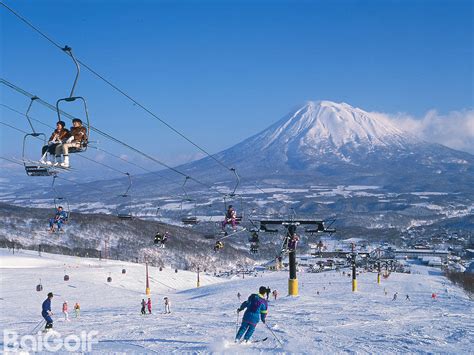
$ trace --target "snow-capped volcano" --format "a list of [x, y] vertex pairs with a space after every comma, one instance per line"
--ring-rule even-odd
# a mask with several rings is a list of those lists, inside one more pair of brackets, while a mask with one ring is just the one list
[[260, 146], [262, 150], [277, 146], [286, 148], [287, 153], [300, 153], [308, 155], [316, 155], [328, 153], [335, 153], [343, 156], [347, 149], [362, 149], [366, 151], [370, 151], [378, 147], [395, 147], [402, 148], [407, 145], [417, 143], [417, 138], [399, 129], [391, 122], [383, 117], [374, 115], [344, 103], [336, 103], [328, 101], [320, 101], [316, 102], [310, 101], [294, 112], [284, 117], [279, 121], [261, 133], [251, 138], [252, 146]]
[[[285, 116], [263, 131], [226, 150], [216, 154], [216, 158], [236, 168], [244, 177], [257, 180], [272, 177], [287, 181], [291, 184], [307, 182], [356, 183], [369, 183], [377, 185], [409, 185], [413, 188], [417, 183], [441, 185], [471, 178], [473, 171], [474, 157], [467, 153], [456, 151], [438, 144], [428, 143], [401, 129], [381, 115], [368, 112], [345, 103], [336, 103], [329, 101], [310, 101]], [[181, 167], [195, 174], [206, 174], [211, 169], [215, 170], [215, 162], [208, 158]]]

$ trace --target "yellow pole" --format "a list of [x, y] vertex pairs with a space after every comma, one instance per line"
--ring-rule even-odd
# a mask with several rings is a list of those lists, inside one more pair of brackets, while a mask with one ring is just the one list
[[288, 282], [288, 292], [290, 296], [298, 296], [298, 280], [296, 279], [289, 279]]
[[380, 284], [381, 282], [381, 277], [379, 272], [377, 275], [377, 284]]
[[352, 281], [352, 291], [355, 292], [357, 291], [357, 281], [358, 280], [354, 279]]

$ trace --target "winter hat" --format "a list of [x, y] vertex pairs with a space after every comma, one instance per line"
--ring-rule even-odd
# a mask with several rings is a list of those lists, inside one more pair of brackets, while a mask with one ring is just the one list
[[81, 124], [82, 124], [82, 120], [81, 120], [77, 118], [76, 118], [72, 120], [73, 123], [77, 122]]
[[65, 123], [64, 121], [59, 121], [56, 123], [62, 126], [62, 128], [64, 128], [66, 124]]
[[261, 286], [259, 289], [259, 293], [261, 294], [265, 294], [267, 290], [268, 289], [264, 286]]

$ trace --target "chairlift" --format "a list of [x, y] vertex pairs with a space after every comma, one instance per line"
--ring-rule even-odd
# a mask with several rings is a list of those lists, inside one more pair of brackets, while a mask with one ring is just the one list
[[30, 103], [26, 112], [25, 115], [31, 128], [32, 132], [25, 135], [23, 139], [22, 155], [22, 159], [26, 174], [29, 176], [50, 176], [56, 173], [52, 167], [48, 167], [38, 163], [33, 162], [36, 160], [28, 158], [27, 149], [30, 145], [31, 138], [42, 140], [43, 146], [47, 145], [47, 139], [45, 134], [43, 133], [36, 132], [29, 116], [30, 111], [34, 101], [38, 99], [38, 97], [34, 96], [30, 98]]
[[78, 62], [74, 56], [71, 49], [68, 45], [61, 49], [72, 58], [77, 70], [76, 75], [69, 97], [58, 99], [56, 103], [56, 108], [58, 119], [58, 121], [62, 121], [61, 114], [60, 103], [65, 102], [73, 102], [79, 99], [83, 104], [84, 111], [86, 121], [84, 126], [87, 132], [87, 139], [81, 142], [81, 146], [76, 148], [74, 147], [69, 148], [69, 153], [78, 153], [85, 152], [87, 148], [88, 140], [90, 136], [90, 124], [88, 112], [87, 105], [85, 98], [81, 96], [74, 96], [74, 92], [79, 78], [80, 72], [80, 67]]
[[234, 174], [236, 178], [236, 183], [231, 193], [224, 195], [224, 208], [226, 212], [230, 206], [234, 206], [237, 202], [239, 205], [239, 209], [235, 212], [237, 212], [236, 221], [237, 223], [241, 223], [244, 218], [243, 205], [243, 200], [242, 195], [235, 194], [237, 189], [240, 184], [240, 178], [238, 174], [237, 173], [235, 168], [231, 168], [230, 171], [232, 171]]
[[117, 215], [118, 218], [123, 219], [129, 219], [133, 218], [132, 211], [132, 198], [130, 194], [129, 196], [129, 190], [131, 189], [132, 183], [131, 175], [127, 172], [128, 173], [124, 173], [128, 176], [129, 183], [127, 188], [124, 194], [119, 195], [119, 197], [125, 202], [121, 205], [126, 206], [123, 208], [119, 208]]
[[192, 210], [193, 213], [189, 213], [188, 215], [184, 216], [181, 218], [181, 222], [186, 226], [194, 226], [196, 225], [201, 221], [197, 218], [196, 213], [196, 201], [188, 197], [187, 191], [185, 187], [185, 186], [187, 182], [190, 178], [189, 176], [186, 176], [184, 182], [182, 186], [183, 193], [183, 198], [181, 202], [181, 206], [180, 207], [182, 216], [184, 214], [183, 209], [183, 205], [185, 202], [192, 203], [194, 202], [194, 206]]
[[54, 175], [53, 178], [52, 187], [51, 185], [54, 195], [54, 205], [56, 210], [61, 206], [66, 215], [65, 223], [69, 222], [71, 217], [70, 206], [68, 199], [61, 196], [59, 194], [55, 187], [55, 183], [57, 176], [58, 175]]
[[41, 284], [41, 280], [40, 278], [39, 283], [36, 287], [36, 291], [39, 292], [41, 292], [43, 289], [42, 282]]

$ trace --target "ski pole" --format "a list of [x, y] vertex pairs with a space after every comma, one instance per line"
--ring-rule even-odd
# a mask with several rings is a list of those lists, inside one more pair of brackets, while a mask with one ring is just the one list
[[236, 329], [235, 334], [237, 335], [239, 324], [239, 316], [240, 312], [237, 312], [237, 316]]
[[41, 328], [41, 327], [45, 321], [44, 319], [43, 319], [39, 321], [35, 326], [29, 333], [35, 333], [36, 330], [40, 328]]
[[278, 342], [280, 345], [281, 346], [283, 347], [283, 345], [279, 338], [276, 335], [273, 330], [269, 327], [267, 323], [264, 323], [268, 329], [269, 329], [273, 336]]

